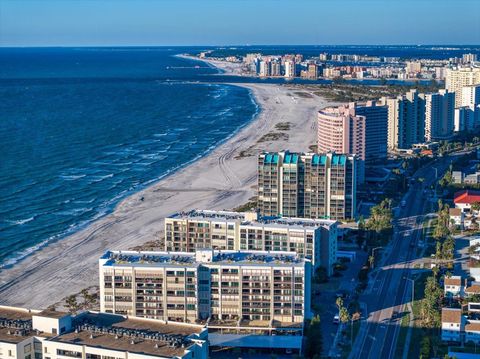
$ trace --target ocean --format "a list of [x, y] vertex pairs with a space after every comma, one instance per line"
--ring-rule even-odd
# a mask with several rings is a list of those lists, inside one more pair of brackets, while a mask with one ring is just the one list
[[54, 49], [0, 49], [0, 268], [14, 264], [34, 251], [75, 231], [112, 210], [121, 199], [204, 155], [252, 120], [258, 109], [249, 91], [243, 88], [222, 84], [196, 83], [204, 77], [218, 71], [200, 63], [171, 56], [183, 51], [164, 48], [89, 49], [85, 48], [59, 48]]
[[0, 268], [13, 265], [36, 250], [73, 232], [111, 211], [120, 200], [199, 158], [251, 121], [259, 110], [248, 90], [226, 84], [232, 82], [286, 83], [284, 79], [261, 79], [218, 75], [216, 70], [200, 62], [176, 58], [175, 54], [196, 52], [212, 49], [220, 55], [252, 52], [273, 53], [300, 53], [311, 57], [325, 51], [333, 53], [354, 53], [384, 56], [448, 58], [468, 52], [480, 54], [480, 47], [382, 46], [251, 46], [230, 48], [141, 48], [0, 48]]

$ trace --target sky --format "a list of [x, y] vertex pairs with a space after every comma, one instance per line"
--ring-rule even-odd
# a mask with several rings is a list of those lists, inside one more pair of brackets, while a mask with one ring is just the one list
[[168, 45], [250, 45], [353, 44], [425, 44], [480, 45], [480, 0], [0, 0], [0, 46], [97, 46]]

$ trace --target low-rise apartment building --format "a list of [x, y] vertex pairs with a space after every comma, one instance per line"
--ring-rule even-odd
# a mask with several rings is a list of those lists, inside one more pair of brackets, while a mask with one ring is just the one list
[[460, 308], [442, 308], [442, 320], [441, 337], [443, 341], [462, 342], [463, 338], [463, 334], [465, 329], [465, 319]]
[[445, 277], [444, 282], [444, 295], [447, 297], [452, 297], [463, 296], [465, 287], [464, 287], [461, 276], [453, 276], [449, 277]]
[[266, 251], [281, 251], [294, 252], [301, 256], [311, 260], [315, 267], [320, 265], [325, 267], [329, 275], [336, 260], [338, 229], [338, 222], [332, 220], [297, 218], [258, 218], [256, 213], [244, 213], [221, 211], [193, 210], [189, 212], [177, 213], [165, 219], [165, 251], [192, 252], [200, 248], [210, 248], [217, 250]]
[[148, 252], [121, 251], [107, 252], [99, 261], [101, 311], [177, 322], [205, 323], [209, 326], [216, 322], [228, 322], [232, 330], [252, 326], [258, 329], [270, 330], [297, 327], [302, 331], [304, 319], [311, 316], [310, 303], [311, 261], [290, 252], [275, 252], [257, 251], [253, 252], [223, 251], [216, 251], [209, 249], [199, 249], [194, 253]]
[[119, 315], [91, 312], [83, 312], [76, 315], [48, 310], [42, 311], [0, 306], [0, 358], [37, 359], [37, 358], [50, 359], [74, 358], [87, 359], [125, 359], [178, 358], [192, 359], [197, 358], [206, 359], [208, 355], [208, 333], [205, 326], [185, 324], [167, 324], [163, 322], [138, 318], [129, 318]]

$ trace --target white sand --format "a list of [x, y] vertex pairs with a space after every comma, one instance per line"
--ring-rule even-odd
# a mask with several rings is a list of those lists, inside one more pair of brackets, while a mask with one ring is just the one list
[[[261, 150], [275, 150], [290, 149], [296, 151], [306, 151], [310, 145], [315, 143], [316, 132], [315, 128], [316, 110], [329, 104], [317, 96], [310, 98], [292, 97], [292, 90], [277, 85], [257, 84], [242, 85], [251, 89], [262, 109], [261, 113], [253, 122], [207, 156], [142, 191], [123, 200], [113, 213], [95, 222], [86, 228], [37, 252], [13, 267], [0, 272], [0, 304], [25, 306], [31, 308], [43, 308], [98, 282], [98, 258], [108, 249], [127, 249], [158, 238], [163, 229], [162, 218], [178, 211], [193, 209], [230, 209], [247, 202], [249, 198], [255, 195], [257, 156], [235, 159], [241, 150], [250, 148], [257, 153]], [[258, 139], [268, 132], [280, 132], [273, 129], [277, 122], [291, 122], [291, 129], [287, 131], [289, 139], [257, 144]]]

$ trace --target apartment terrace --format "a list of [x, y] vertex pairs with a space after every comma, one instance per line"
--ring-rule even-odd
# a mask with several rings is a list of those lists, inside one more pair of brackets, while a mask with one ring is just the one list
[[75, 330], [52, 338], [47, 341], [57, 342], [122, 351], [147, 354], [162, 357], [172, 357], [181, 356], [194, 343], [191, 339], [196, 338], [200, 339], [199, 335], [205, 329], [201, 326], [191, 325], [168, 324], [158, 321], [143, 319], [132, 319], [110, 314], [88, 312], [75, 319], [74, 326]]
[[129, 265], [142, 266], [153, 266], [157, 267], [162, 266], [176, 266], [183, 267], [187, 266], [194, 267], [198, 265], [195, 261], [195, 257], [194, 253], [170, 252], [154, 252], [132, 251], [107, 251], [100, 259], [106, 261], [104, 265], [109, 266]]
[[32, 314], [36, 314], [29, 311], [16, 308], [8, 308], [2, 307], [0, 310], [0, 341], [16, 344], [35, 334], [32, 328]]
[[199, 210], [195, 209], [187, 212], [180, 212], [172, 215], [167, 218], [171, 219], [194, 220], [225, 220], [225, 221], [229, 220], [231, 221], [238, 220], [240, 221], [245, 220], [246, 215], [245, 213], [229, 211]]
[[279, 252], [257, 251], [248, 252], [250, 251], [215, 251], [212, 262], [214, 264], [223, 264], [227, 265], [231, 264], [246, 265], [259, 265], [263, 266], [266, 264], [274, 265], [283, 264], [291, 264], [304, 266], [304, 259], [300, 258], [296, 253], [290, 252]]
[[244, 225], [259, 226], [266, 226], [274, 228], [302, 229], [314, 229], [318, 227], [330, 228], [338, 223], [338, 221], [325, 219], [292, 218], [265, 217], [260, 220], [256, 221], [244, 221], [240, 224]]

